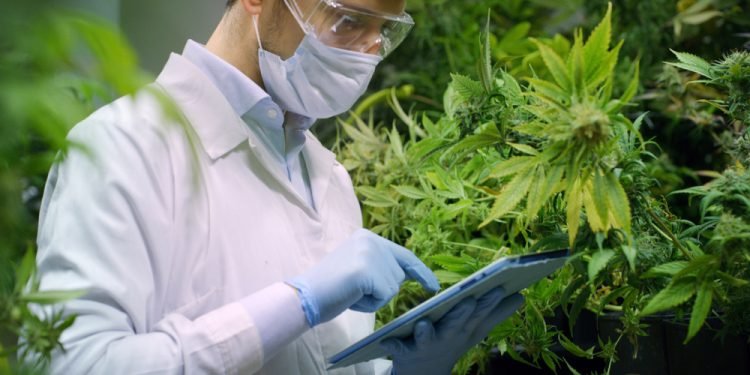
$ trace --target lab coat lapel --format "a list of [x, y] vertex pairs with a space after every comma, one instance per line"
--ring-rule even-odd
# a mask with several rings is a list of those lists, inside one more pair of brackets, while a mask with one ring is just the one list
[[[224, 96], [197, 67], [181, 55], [172, 54], [156, 82], [165, 90], [179, 108], [195, 132], [203, 148], [213, 161], [223, 156], [246, 140], [253, 153], [259, 162], [285, 191], [292, 200], [312, 216], [318, 215], [296, 191], [277, 165], [272, 154], [263, 146], [263, 142], [248, 129], [247, 125], [236, 113]], [[319, 200], [314, 186], [324, 184], [311, 182], [315, 199]], [[314, 156], [317, 161], [324, 156]], [[317, 151], [313, 154], [323, 154]]]
[[308, 131], [306, 134], [306, 141], [302, 153], [307, 166], [314, 202], [319, 212], [326, 203], [325, 200], [332, 176], [334, 166], [336, 163], [335, 155], [321, 144], [317, 138]]
[[162, 87], [175, 102], [197, 135], [205, 151], [214, 160], [222, 156], [247, 139], [250, 132], [221, 93], [200, 70], [181, 55], [172, 54], [162, 72], [155, 82]]

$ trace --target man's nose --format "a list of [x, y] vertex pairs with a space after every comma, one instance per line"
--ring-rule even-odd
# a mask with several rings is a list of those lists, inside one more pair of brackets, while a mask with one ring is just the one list
[[379, 30], [376, 32], [371, 32], [367, 35], [362, 38], [363, 44], [359, 50], [365, 53], [369, 54], [378, 55], [383, 45], [383, 38]]

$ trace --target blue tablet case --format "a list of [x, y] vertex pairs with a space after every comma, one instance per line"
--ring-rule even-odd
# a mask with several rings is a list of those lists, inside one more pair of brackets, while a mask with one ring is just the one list
[[508, 295], [515, 293], [529, 286], [552, 273], [565, 263], [569, 254], [569, 250], [565, 249], [525, 255], [507, 257], [499, 259], [410, 310], [366, 337], [328, 359], [330, 364], [329, 369], [334, 369], [387, 356], [388, 354], [378, 345], [381, 341], [391, 337], [402, 338], [410, 336], [417, 321], [423, 317], [435, 322], [466, 297], [472, 296], [478, 298], [494, 288], [501, 286], [505, 289]]

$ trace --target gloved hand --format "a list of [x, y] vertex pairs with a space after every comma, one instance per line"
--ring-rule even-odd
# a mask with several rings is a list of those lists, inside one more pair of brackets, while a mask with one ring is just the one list
[[512, 315], [523, 304], [523, 296], [516, 294], [507, 297], [503, 288], [495, 288], [478, 299], [470, 297], [463, 300], [452, 309], [435, 324], [424, 318], [416, 323], [412, 337], [404, 340], [394, 339], [383, 340], [380, 345], [391, 354], [393, 361], [393, 375], [425, 374], [438, 375], [444, 374], [450, 375], [453, 367], [463, 354], [484, 339], [494, 327]]
[[298, 291], [304, 312], [311, 327], [332, 319], [347, 309], [365, 312], [374, 312], [385, 304], [398, 293], [401, 284], [407, 278], [417, 280], [425, 289], [435, 292], [440, 288], [438, 280], [431, 270], [416, 257], [413, 253], [402, 247], [365, 229], [360, 229], [319, 263], [301, 275], [286, 281]]

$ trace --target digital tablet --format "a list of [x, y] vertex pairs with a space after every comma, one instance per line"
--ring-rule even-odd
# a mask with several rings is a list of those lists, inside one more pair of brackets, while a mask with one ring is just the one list
[[338, 368], [387, 356], [387, 352], [380, 347], [379, 342], [391, 337], [404, 338], [412, 335], [414, 326], [417, 321], [423, 318], [436, 322], [462, 300], [470, 296], [478, 298], [494, 288], [502, 286], [509, 295], [524, 289], [559, 269], [567, 260], [569, 253], [569, 249], [565, 249], [525, 255], [504, 257], [493, 262], [445, 290], [425, 301], [382, 327], [378, 330], [328, 359], [330, 369]]

